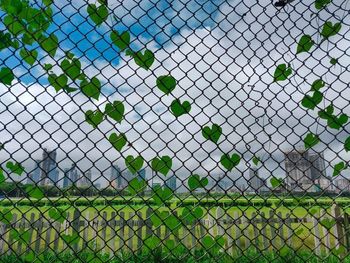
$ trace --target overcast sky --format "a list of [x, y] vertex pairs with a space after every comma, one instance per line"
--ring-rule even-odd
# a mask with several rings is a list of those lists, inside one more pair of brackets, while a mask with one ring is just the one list
[[[59, 165], [62, 170], [75, 161], [83, 172], [92, 168], [95, 178], [103, 183], [103, 179], [97, 177], [100, 173], [109, 178], [111, 162], [125, 168], [124, 157], [130, 154], [141, 154], [148, 162], [156, 156], [169, 155], [173, 160], [173, 172], [183, 179], [194, 173], [218, 178], [224, 171], [219, 162], [222, 153], [238, 153], [245, 159], [229, 174], [232, 179], [239, 179], [247, 170], [254, 154], [262, 159], [261, 173], [265, 178], [271, 174], [284, 177], [283, 152], [294, 146], [303, 146], [302, 140], [309, 131], [320, 135], [322, 142], [314, 150], [325, 151], [329, 176], [332, 171], [331, 165], [343, 160], [349, 160], [349, 154], [344, 153], [342, 144], [349, 134], [349, 125], [342, 132], [327, 128], [324, 120], [316, 119], [317, 111], [305, 110], [299, 104], [313, 81], [321, 77], [327, 83], [324, 89], [325, 100], [320, 107], [324, 108], [332, 102], [335, 108], [335, 114], [350, 113], [348, 99], [350, 95], [349, 88], [350, 36], [349, 32], [350, 16], [344, 11], [350, 9], [346, 1], [334, 0], [329, 9], [320, 12], [319, 17], [311, 16], [316, 10], [310, 1], [295, 1], [283, 10], [277, 10], [269, 0], [215, 1], [181, 0], [177, 1], [114, 1], [109, 7], [118, 20], [113, 22], [112, 17], [96, 30], [88, 18], [84, 1], [61, 1], [56, 1], [54, 24], [49, 31], [55, 32], [62, 43], [55, 59], [59, 60], [64, 57], [64, 51], [71, 50], [81, 61], [86, 75], [90, 77], [97, 76], [103, 85], [102, 94], [99, 101], [87, 99], [82, 93], [67, 94], [63, 92], [56, 93], [53, 87], [49, 86], [41, 65], [54, 62], [46, 58], [32, 67], [22, 66], [17, 55], [5, 50], [0, 53], [2, 64], [14, 69], [17, 78], [11, 87], [0, 85], [0, 141], [11, 140], [0, 153], [1, 161], [14, 160], [22, 162], [28, 173], [33, 169], [33, 159], [41, 159], [42, 147], [57, 149]], [[111, 28], [121, 31], [128, 29], [132, 35], [132, 49], [137, 50], [148, 48], [155, 53], [156, 60], [149, 71], [142, 69], [112, 46], [109, 36]], [[103, 110], [106, 103], [121, 99], [126, 107], [125, 120], [120, 125], [106, 119], [96, 130], [84, 121], [84, 111], [99, 108]], [[338, 35], [309, 52], [295, 56], [297, 42], [303, 34], [310, 34], [316, 42], [320, 42], [319, 32], [324, 22], [328, 20], [335, 22], [343, 18], [342, 28]], [[156, 76], [170, 74], [177, 79], [177, 86], [170, 96], [165, 96], [156, 86]], [[206, 140], [201, 136], [201, 127], [218, 123], [224, 130], [218, 146]], [[125, 132], [133, 147], [126, 147], [121, 154], [111, 147], [107, 139], [112, 132]], [[192, 108], [189, 114], [176, 118], [169, 112], [169, 105], [176, 98], [190, 101]], [[281, 83], [272, 83], [274, 70], [279, 63], [292, 63], [294, 75]], [[333, 67], [329, 62], [331, 56], [339, 59], [339, 64]], [[40, 50], [39, 61], [45, 55]]]

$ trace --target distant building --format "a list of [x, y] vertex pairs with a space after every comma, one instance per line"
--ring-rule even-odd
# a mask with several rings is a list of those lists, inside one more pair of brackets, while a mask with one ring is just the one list
[[264, 181], [263, 179], [259, 177], [258, 170], [259, 169], [255, 167], [251, 167], [249, 170], [249, 180], [247, 181], [249, 189], [248, 187], [248, 190], [249, 192], [260, 193], [264, 191], [265, 191], [265, 186]]
[[220, 176], [218, 180], [216, 181], [215, 188], [215, 192], [225, 192], [227, 188], [227, 184], [228, 185], [226, 180], [225, 180], [224, 176]]
[[78, 186], [79, 175], [78, 170], [76, 166], [77, 165], [73, 163], [70, 169], [64, 169], [64, 173], [63, 188], [66, 188], [71, 186], [74, 185]]
[[141, 170], [137, 172], [137, 176], [139, 180], [146, 180], [146, 169], [144, 168], [142, 169]]
[[57, 183], [58, 181], [58, 177], [59, 173], [57, 169], [57, 164], [56, 160], [57, 154], [56, 150], [50, 151], [48, 151], [45, 147], [43, 150], [42, 159], [41, 176], [40, 181], [40, 185], [52, 185]]
[[92, 177], [91, 170], [89, 170], [84, 173], [82, 173], [78, 181], [78, 187], [81, 187], [86, 188], [91, 186], [92, 184]]
[[124, 177], [120, 168], [116, 165], [112, 165], [111, 170], [111, 175], [110, 179], [109, 186], [115, 189], [116, 189], [120, 190], [125, 188], [127, 185], [127, 183]]
[[35, 159], [37, 160], [34, 160], [34, 166], [33, 171], [30, 175], [27, 180], [27, 184], [34, 184], [39, 183], [40, 179], [41, 169], [40, 165], [41, 161], [39, 159]]
[[177, 187], [177, 183], [176, 181], [177, 179], [175, 175], [174, 175], [170, 176], [170, 177], [166, 179], [165, 184], [166, 186], [174, 192], [176, 191]]
[[287, 186], [291, 191], [300, 192], [315, 192], [320, 191], [326, 187], [329, 187], [331, 183], [326, 175], [325, 163], [323, 153], [310, 153], [304, 150], [296, 150], [285, 153], [285, 160], [286, 182]]
[[338, 179], [335, 183], [336, 192], [340, 193], [349, 192], [350, 192], [350, 180], [347, 178], [341, 177], [343, 178]]

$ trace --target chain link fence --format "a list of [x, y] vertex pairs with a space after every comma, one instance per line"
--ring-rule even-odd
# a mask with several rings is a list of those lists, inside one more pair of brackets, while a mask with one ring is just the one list
[[348, 165], [350, 146], [348, 126], [349, 103], [350, 21], [348, 0], [279, 1], [197, 0], [148, 1], [142, 0], [106, 1], [0, 0], [0, 162], [0, 262], [236, 262], [328, 262], [349, 261], [350, 241], [349, 224], [350, 186]]

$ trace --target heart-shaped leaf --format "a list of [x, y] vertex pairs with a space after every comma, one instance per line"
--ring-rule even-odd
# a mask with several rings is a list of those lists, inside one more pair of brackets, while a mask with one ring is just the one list
[[9, 224], [10, 224], [13, 219], [13, 215], [11, 211], [10, 210], [10, 209], [5, 208], [7, 209], [5, 209], [1, 211], [0, 212], [0, 222], [1, 222], [8, 225]]
[[125, 145], [126, 145], [127, 141], [127, 139], [124, 133], [122, 133], [119, 135], [115, 134], [117, 133], [113, 133], [109, 136], [109, 140], [110, 142], [116, 150], [120, 152]]
[[222, 129], [219, 125], [215, 124], [213, 124], [211, 129], [209, 126], [204, 126], [206, 127], [202, 128], [202, 134], [205, 139], [210, 140], [215, 143], [217, 143], [222, 133]]
[[200, 178], [200, 176], [196, 174], [192, 175], [191, 175], [188, 180], [188, 184], [189, 188], [191, 191], [195, 190], [199, 188], [205, 188], [208, 184], [208, 178]]
[[274, 82], [279, 81], [283, 81], [287, 79], [292, 73], [292, 69], [289, 64], [287, 68], [287, 65], [285, 64], [281, 64], [279, 65], [278, 65], [274, 73]]
[[126, 167], [127, 167], [132, 174], [136, 174], [142, 167], [144, 163], [144, 158], [143, 160], [142, 156], [137, 156], [135, 159], [132, 155], [128, 155], [125, 160]]
[[161, 243], [161, 239], [157, 236], [154, 235], [147, 237], [145, 241], [144, 242], [144, 247], [149, 250], [154, 251]]
[[130, 41], [130, 33], [126, 31], [125, 31], [120, 34], [119, 33], [119, 32], [113, 30], [110, 35], [110, 37], [114, 45], [115, 45], [122, 51], [129, 47]]
[[283, 179], [281, 178], [272, 177], [270, 180], [270, 183], [273, 188], [277, 188], [283, 185]]
[[68, 79], [66, 75], [64, 74], [62, 74], [58, 76], [55, 74], [49, 74], [48, 80], [51, 86], [55, 88], [56, 92], [58, 92], [62, 89], [65, 89], [67, 87]]
[[340, 22], [334, 24], [330, 21], [326, 21], [322, 29], [321, 34], [325, 39], [327, 39], [332, 36], [336, 35], [340, 30], [342, 26]]
[[314, 135], [313, 133], [309, 133], [304, 139], [304, 145], [305, 149], [307, 149], [311, 148], [316, 145], [320, 142], [320, 140], [318, 136], [319, 135]]
[[56, 53], [59, 46], [59, 44], [58, 39], [56, 35], [52, 33], [48, 37], [44, 38], [46, 37], [41, 38], [39, 43], [42, 49], [48, 53], [51, 57], [54, 57]]
[[155, 59], [153, 52], [147, 49], [147, 51], [146, 49], [142, 55], [142, 51], [137, 52], [133, 54], [133, 57], [136, 64], [141, 67], [145, 69], [146, 70], [150, 69]]
[[90, 82], [85, 79], [80, 83], [80, 87], [83, 93], [87, 96], [95, 99], [98, 100], [100, 95], [101, 84], [99, 80], [95, 77], [93, 77]]
[[100, 110], [96, 110], [94, 113], [92, 110], [87, 110], [89, 111], [85, 112], [85, 119], [89, 124], [93, 126], [93, 128], [97, 128], [97, 127], [103, 120], [103, 114]]
[[153, 188], [153, 190], [152, 197], [154, 201], [157, 205], [161, 205], [165, 204], [165, 202], [172, 199], [174, 195], [173, 196], [173, 191], [169, 188], [165, 186], [163, 188], [159, 185]]
[[304, 52], [308, 52], [312, 47], [315, 43], [312, 39], [310, 35], [303, 35], [299, 41], [297, 48], [297, 54]]
[[13, 173], [18, 174], [16, 175], [21, 175], [24, 171], [24, 167], [19, 163], [14, 163], [11, 161], [10, 161], [6, 163], [6, 167]]
[[176, 79], [170, 75], [162, 75], [157, 78], [156, 83], [158, 88], [167, 95], [168, 95], [175, 89], [176, 85]]
[[334, 166], [333, 175], [334, 176], [338, 176], [341, 172], [342, 171], [346, 169], [347, 168], [347, 164], [346, 166], [345, 161], [344, 163], [343, 161], [338, 163]]
[[338, 59], [334, 58], [331, 58], [330, 60], [330, 64], [334, 65], [333, 66], [337, 64], [338, 64]]
[[230, 171], [236, 166], [240, 163], [241, 157], [237, 154], [236, 153], [231, 156], [229, 154], [225, 154], [221, 156], [220, 162], [224, 168]]
[[146, 181], [142, 179], [140, 180], [136, 177], [129, 181], [128, 187], [128, 191], [132, 196], [137, 195], [141, 193], [143, 193], [147, 186], [147, 182]]
[[1, 67], [0, 74], [0, 83], [6, 84], [7, 85], [11, 85], [13, 80], [14, 80], [14, 75], [11, 69], [7, 68], [8, 67], [3, 67], [2, 69]]
[[38, 54], [38, 51], [36, 50], [32, 50], [30, 51], [24, 48], [20, 50], [20, 55], [23, 60], [27, 63], [32, 66], [35, 62], [37, 58]]
[[55, 208], [54, 207], [50, 208], [50, 209], [48, 213], [50, 218], [58, 222], [62, 223], [66, 220], [67, 216], [67, 212], [59, 208]]
[[115, 102], [106, 104], [105, 109], [105, 114], [106, 114], [113, 119], [119, 123], [121, 123], [122, 120], [124, 116], [125, 107], [121, 101], [113, 101]]
[[172, 159], [168, 156], [162, 156], [160, 159], [156, 157], [152, 159], [151, 165], [152, 169], [156, 172], [159, 172], [165, 176], [167, 175], [170, 170], [172, 166]]
[[67, 76], [73, 80], [77, 80], [81, 73], [81, 63], [78, 58], [74, 58], [70, 61], [69, 59], [64, 59], [61, 63], [61, 67], [64, 72]]
[[328, 5], [330, 3], [331, 3], [332, 0], [316, 0], [315, 3], [315, 8], [318, 10], [322, 9]]
[[98, 7], [94, 4], [89, 4], [87, 10], [88, 13], [91, 20], [98, 26], [99, 26], [108, 19], [108, 11], [107, 7], [103, 4]]
[[187, 224], [192, 224], [196, 221], [201, 219], [203, 217], [204, 213], [202, 208], [198, 207], [195, 208], [191, 207], [184, 207], [182, 211], [181, 218], [182, 221], [189, 223]]
[[311, 88], [310, 90], [313, 91], [318, 91], [325, 86], [325, 82], [321, 79], [318, 79], [316, 80], [312, 83]]
[[309, 109], [313, 110], [318, 104], [322, 102], [323, 96], [324, 95], [320, 92], [318, 91], [315, 91], [312, 96], [308, 95], [305, 95], [301, 102], [302, 106], [308, 109]]
[[189, 102], [188, 101], [184, 101], [182, 104], [181, 101], [179, 99], [175, 99], [171, 104], [171, 111], [175, 117], [178, 117], [184, 114], [186, 114], [190, 112], [191, 108], [191, 106]]
[[28, 185], [25, 189], [25, 190], [29, 197], [37, 199], [41, 199], [45, 197], [44, 193], [42, 189], [34, 185]]

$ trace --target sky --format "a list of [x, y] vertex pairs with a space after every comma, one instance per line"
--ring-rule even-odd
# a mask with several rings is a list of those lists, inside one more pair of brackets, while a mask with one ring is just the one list
[[[128, 155], [142, 155], [148, 163], [155, 156], [169, 155], [173, 160], [172, 172], [183, 180], [192, 174], [216, 178], [225, 173], [233, 182], [240, 183], [252, 164], [252, 156], [257, 156], [262, 160], [259, 171], [262, 177], [274, 176], [285, 177], [283, 153], [294, 147], [303, 146], [302, 140], [308, 132], [319, 134], [322, 142], [313, 149], [317, 151], [324, 151], [328, 175], [332, 174], [332, 166], [342, 160], [349, 161], [349, 154], [343, 150], [343, 143], [349, 134], [347, 125], [340, 131], [328, 128], [324, 120], [317, 119], [317, 111], [305, 110], [299, 103], [315, 79], [322, 78], [327, 83], [324, 89], [325, 100], [320, 107], [324, 108], [333, 102], [336, 114], [345, 113], [350, 114], [348, 99], [350, 94], [348, 88], [350, 53], [350, 36], [349, 32], [350, 16], [345, 14], [350, 5], [347, 1], [334, 0], [327, 10], [320, 11], [319, 16], [311, 15], [316, 11], [311, 1], [294, 1], [284, 9], [276, 9], [270, 1], [235, 0], [229, 1], [181, 0], [167, 1], [114, 1], [108, 6], [110, 14], [108, 21], [96, 29], [86, 11], [86, 1], [63, 1], [54, 1], [54, 24], [49, 28], [49, 32], [55, 32], [61, 43], [55, 59], [60, 63], [65, 51], [71, 51], [81, 60], [85, 75], [91, 77], [95, 76], [103, 83], [102, 94], [99, 101], [87, 99], [82, 93], [67, 94], [63, 92], [57, 93], [49, 84], [42, 64], [55, 62], [38, 49], [40, 62], [31, 67], [22, 64], [18, 55], [9, 50], [0, 51], [0, 62], [13, 69], [16, 79], [11, 86], [0, 85], [0, 142], [11, 140], [0, 153], [0, 159], [4, 162], [11, 159], [23, 163], [28, 174], [34, 167], [33, 159], [40, 159], [43, 147], [57, 149], [59, 165], [62, 170], [75, 161], [82, 172], [92, 169], [95, 180], [104, 184], [109, 175], [112, 162], [125, 169], [124, 158]], [[124, 55], [112, 44], [109, 35], [112, 29], [120, 31], [127, 30], [131, 33], [131, 49], [136, 50], [150, 49], [155, 54], [156, 60], [149, 71], [139, 68], [131, 58]], [[104, 108], [106, 103], [122, 100], [126, 108], [125, 119], [121, 124], [106, 120], [95, 130], [84, 121], [84, 111]], [[310, 34], [316, 42], [320, 43], [319, 31], [326, 20], [337, 21], [342, 19], [342, 28], [339, 33], [307, 53], [295, 55], [298, 40], [304, 34]], [[133, 147], [126, 147], [121, 154], [114, 150], [107, 139], [112, 132], [125, 132]], [[177, 81], [177, 86], [170, 96], [164, 95], [156, 86], [156, 76], [171, 74]], [[201, 128], [214, 123], [218, 124], [224, 129], [218, 145], [204, 139], [201, 134]], [[175, 98], [190, 101], [192, 106], [189, 114], [176, 118], [169, 112], [169, 106]], [[244, 160], [228, 174], [219, 163], [222, 153], [239, 153]], [[294, 75], [286, 81], [273, 83], [273, 71], [279, 63], [291, 63]], [[336, 67], [329, 64], [330, 57], [340, 58]], [[59, 74], [59, 68], [55, 66], [53, 70]], [[166, 179], [160, 176], [156, 180]]]

